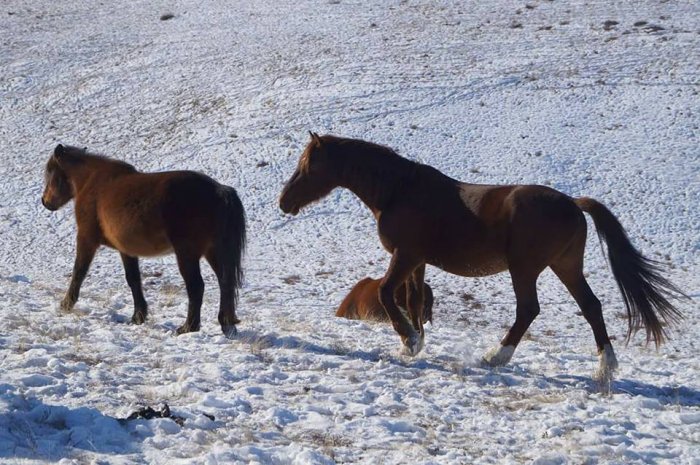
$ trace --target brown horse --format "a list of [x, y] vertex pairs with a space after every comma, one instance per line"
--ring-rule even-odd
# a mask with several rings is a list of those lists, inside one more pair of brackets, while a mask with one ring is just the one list
[[[661, 275], [658, 263], [645, 258], [634, 248], [616, 217], [602, 204], [590, 198], [575, 199], [548, 187], [533, 185], [476, 185], [459, 182], [431, 167], [405, 159], [389, 148], [363, 141], [311, 134], [311, 140], [302, 154], [295, 172], [285, 186], [280, 198], [280, 208], [286, 213], [297, 214], [301, 208], [325, 196], [338, 186], [351, 190], [370, 208], [376, 219], [381, 243], [392, 255], [390, 265], [379, 287], [379, 298], [410, 356], [422, 349], [424, 334], [420, 309], [424, 303], [423, 281], [426, 263], [454, 274], [476, 278], [509, 270], [516, 297], [516, 319], [499, 346], [486, 353], [483, 360], [490, 365], [504, 365], [510, 360], [523, 335], [540, 310], [536, 288], [537, 277], [549, 266], [572, 294], [593, 331], [600, 358], [599, 376], [610, 374], [617, 364], [604, 322], [600, 303], [583, 277], [583, 261], [587, 227], [583, 212], [591, 214], [601, 240], [606, 242], [612, 271], [623, 295], [629, 322], [628, 338], [641, 327], [646, 328], [647, 338], [659, 345], [666, 336], [662, 322], [676, 322], [682, 315], [668, 299], [686, 296]], [[408, 311], [412, 321], [407, 321], [394, 301], [395, 290], [405, 281], [409, 287]]]
[[220, 307], [218, 319], [225, 336], [232, 337], [236, 334], [237, 319], [235, 309], [242, 278], [241, 260], [245, 245], [245, 216], [243, 207], [235, 190], [199, 173], [188, 171], [141, 173], [128, 163], [88, 153], [83, 149], [58, 145], [47, 163], [45, 177], [46, 184], [41, 203], [52, 212], [74, 199], [77, 225], [77, 254], [69, 289], [61, 304], [63, 310], [70, 311], [78, 299], [80, 288], [98, 248], [103, 245], [119, 250], [134, 301], [133, 324], [143, 324], [147, 315], [147, 305], [142, 290], [138, 258], [175, 252], [180, 272], [184, 279], [189, 300], [187, 319], [176, 334], [199, 330], [204, 286], [200, 271], [200, 260], [203, 255], [216, 273], [220, 288]]
[[[351, 319], [383, 321], [388, 321], [389, 318], [384, 308], [379, 300], [379, 288], [381, 280], [367, 277], [357, 283], [350, 292], [343, 300], [336, 313], [336, 316]], [[424, 292], [425, 300], [421, 319], [432, 323], [433, 291], [428, 284], [424, 282]], [[407, 289], [404, 282], [397, 289], [396, 294], [394, 298], [396, 303], [402, 310], [406, 309], [407, 295]]]

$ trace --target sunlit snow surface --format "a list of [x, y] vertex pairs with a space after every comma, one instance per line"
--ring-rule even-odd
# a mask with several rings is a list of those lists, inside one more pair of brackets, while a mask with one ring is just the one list
[[[700, 6], [694, 1], [405, 1], [363, 2], [351, 0], [202, 2], [6, 0], [0, 6], [0, 455], [0, 464], [68, 463], [449, 464], [700, 464], [700, 381], [699, 377], [700, 219]], [[610, 396], [590, 378], [598, 364], [591, 330], [562, 285], [547, 271], [538, 282], [542, 311], [506, 368], [483, 368], [478, 361], [502, 336], [514, 319], [514, 298], [508, 275], [466, 280], [428, 267], [427, 278], [435, 293], [435, 324], [427, 330], [425, 350], [414, 360], [399, 355], [399, 337], [386, 325], [335, 319], [334, 309], [358, 279], [382, 276], [390, 259], [380, 246], [371, 214], [350, 192], [337, 191], [292, 219], [281, 214], [276, 200], [308, 139], [307, 130], [378, 141], [467, 183], [543, 183], [575, 196], [591, 196], [610, 206], [644, 254], [668, 264], [668, 276], [696, 300], [680, 304], [687, 319], [658, 352], [639, 334], [625, 347], [626, 322], [622, 300], [591, 228], [586, 259], [586, 274], [601, 302], [620, 365]], [[77, 145], [131, 162], [142, 170], [199, 169], [238, 190], [248, 212], [249, 239], [238, 340], [225, 340], [217, 323], [218, 289], [212, 272], [205, 267], [206, 292], [201, 333], [175, 337], [173, 331], [186, 317], [185, 289], [172, 256], [141, 261], [150, 314], [143, 327], [129, 324], [132, 302], [117, 253], [103, 249], [93, 264], [74, 314], [59, 314], [56, 307], [67, 287], [74, 257], [75, 229], [72, 206], [53, 214], [40, 207], [44, 163], [58, 142]], [[117, 421], [141, 407], [165, 403], [184, 420], [182, 427], [170, 419]]]

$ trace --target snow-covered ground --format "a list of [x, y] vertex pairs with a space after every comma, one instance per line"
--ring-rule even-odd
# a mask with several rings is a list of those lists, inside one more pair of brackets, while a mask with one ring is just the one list
[[[698, 341], [700, 284], [700, 7], [696, 1], [576, 0], [565, 1], [305, 0], [202, 2], [196, 0], [100, 2], [85, 0], [3, 0], [0, 11], [0, 463], [190, 463], [329, 464], [333, 463], [434, 464], [700, 464], [700, 345]], [[399, 339], [387, 325], [335, 319], [334, 309], [359, 278], [382, 276], [390, 257], [380, 248], [371, 214], [351, 193], [339, 191], [293, 218], [281, 215], [276, 199], [308, 139], [307, 130], [377, 141], [466, 182], [547, 184], [573, 195], [597, 197], [614, 211], [644, 254], [668, 264], [668, 276], [696, 300], [680, 305], [687, 318], [660, 351], [646, 345], [641, 333], [626, 346], [623, 302], [592, 231], [585, 267], [592, 287], [601, 300], [621, 366], [608, 396], [590, 379], [597, 362], [592, 332], [561, 284], [547, 271], [538, 281], [542, 311], [507, 367], [492, 370], [479, 365], [481, 355], [498, 342], [514, 318], [514, 297], [507, 274], [478, 279], [458, 278], [429, 267], [426, 277], [435, 292], [435, 324], [428, 328], [425, 350], [413, 360], [399, 355]], [[247, 209], [250, 237], [237, 341], [225, 340], [216, 321], [218, 287], [208, 267], [202, 332], [176, 337], [173, 332], [186, 316], [186, 296], [173, 256], [141, 261], [151, 318], [141, 327], [128, 324], [133, 305], [117, 253], [102, 249], [93, 265], [74, 314], [60, 314], [56, 307], [67, 287], [74, 256], [75, 229], [72, 206], [53, 214], [40, 207], [44, 163], [57, 142], [79, 145], [129, 161], [143, 170], [195, 169], [236, 187]], [[169, 419], [117, 421], [145, 405], [157, 407], [165, 401], [183, 425]]]

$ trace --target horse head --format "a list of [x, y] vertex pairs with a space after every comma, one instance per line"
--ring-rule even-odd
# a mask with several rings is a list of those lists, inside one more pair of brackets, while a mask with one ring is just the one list
[[338, 185], [333, 167], [332, 159], [329, 153], [327, 145], [323, 138], [316, 133], [310, 132], [311, 140], [307, 145], [299, 160], [295, 172], [287, 182], [281, 194], [279, 202], [280, 207], [283, 212], [295, 215], [305, 206], [326, 196]]
[[74, 197], [73, 189], [67, 174], [66, 169], [67, 165], [72, 162], [75, 149], [71, 147], [65, 147], [59, 143], [47, 163], [45, 170], [45, 186], [41, 201], [43, 206], [49, 210], [54, 211], [58, 210], [70, 201]]

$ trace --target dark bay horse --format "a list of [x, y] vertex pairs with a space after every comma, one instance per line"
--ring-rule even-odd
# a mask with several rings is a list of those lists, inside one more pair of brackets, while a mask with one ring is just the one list
[[[632, 245], [619, 221], [604, 205], [590, 198], [572, 198], [549, 187], [534, 185], [478, 185], [459, 182], [428, 166], [405, 159], [389, 148], [363, 141], [311, 133], [311, 140], [300, 157], [296, 170], [282, 191], [279, 204], [283, 212], [297, 214], [301, 208], [324, 197], [337, 187], [347, 188], [358, 196], [375, 215], [381, 244], [393, 257], [379, 287], [379, 298], [409, 354], [414, 355], [422, 349], [424, 333], [420, 309], [424, 302], [423, 282], [426, 263], [451, 273], [470, 277], [485, 276], [509, 270], [516, 298], [516, 320], [498, 346], [485, 354], [484, 361], [493, 366], [509, 362], [521, 338], [540, 310], [535, 283], [543, 270], [549, 266], [571, 293], [592, 328], [600, 358], [599, 377], [611, 373], [618, 365], [604, 322], [600, 303], [584, 278], [583, 261], [587, 227], [583, 212], [590, 214], [600, 237], [607, 245], [611, 267], [626, 306], [629, 324], [628, 337], [643, 326], [648, 338], [658, 345], [666, 338], [664, 324], [678, 321], [683, 316], [669, 300], [686, 296], [660, 274], [659, 264], [642, 256]], [[394, 300], [395, 291], [404, 282], [409, 288], [408, 311], [411, 323], [402, 315]]]
[[[382, 280], [366, 277], [357, 283], [343, 300], [336, 312], [336, 316], [350, 319], [384, 321], [389, 321], [389, 318], [384, 308], [379, 300], [379, 287]], [[424, 294], [425, 298], [422, 315], [422, 321], [432, 322], [433, 295], [432, 290], [428, 284], [424, 282]], [[404, 282], [397, 289], [394, 299], [399, 308], [406, 309], [407, 295], [408, 290]]]
[[186, 322], [176, 330], [178, 334], [199, 330], [204, 286], [200, 271], [200, 260], [203, 255], [215, 272], [220, 286], [220, 307], [218, 319], [225, 336], [232, 337], [236, 334], [236, 303], [242, 279], [241, 260], [246, 241], [244, 209], [235, 190], [197, 172], [185, 171], [141, 173], [128, 163], [88, 153], [83, 149], [58, 144], [46, 166], [42, 204], [51, 211], [57, 210], [74, 198], [77, 227], [77, 253], [70, 286], [61, 304], [62, 310], [71, 311], [78, 298], [80, 288], [98, 248], [103, 245], [119, 250], [134, 301], [133, 324], [143, 324], [147, 315], [147, 305], [142, 290], [138, 257], [175, 253], [180, 272], [184, 279], [189, 300]]

